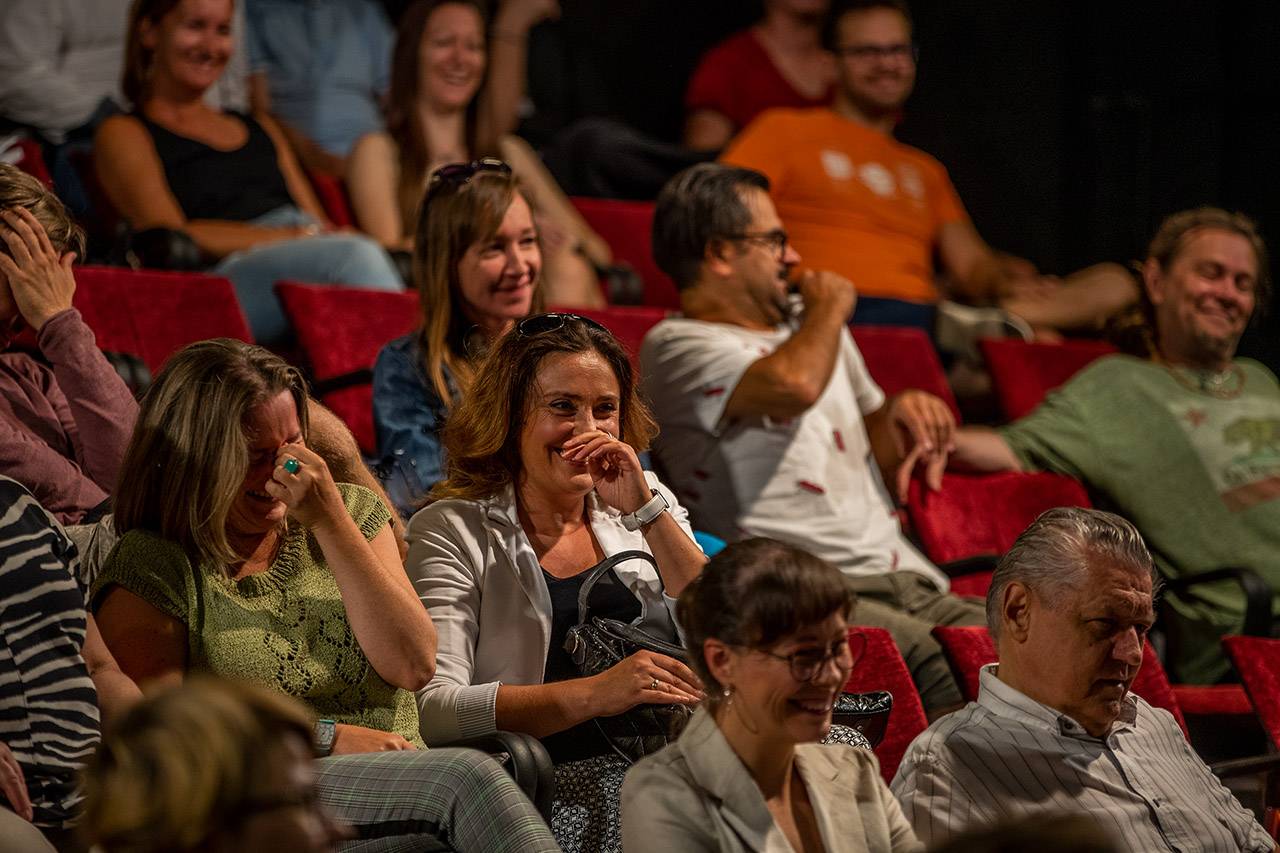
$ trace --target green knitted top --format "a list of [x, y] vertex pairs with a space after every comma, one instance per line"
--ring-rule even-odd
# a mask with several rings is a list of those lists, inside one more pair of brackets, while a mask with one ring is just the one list
[[[188, 627], [188, 668], [258, 682], [300, 699], [323, 719], [397, 733], [421, 748], [416, 704], [412, 692], [390, 686], [371, 666], [351, 629], [335, 578], [327, 567], [317, 541], [302, 525], [290, 523], [276, 558], [268, 571], [232, 581], [211, 565], [194, 568], [180, 545], [139, 529], [126, 533], [108, 558], [91, 591], [95, 611], [111, 586], [121, 586]], [[361, 486], [337, 484], [348, 511], [365, 537], [371, 539], [387, 526], [390, 512], [375, 494]]]

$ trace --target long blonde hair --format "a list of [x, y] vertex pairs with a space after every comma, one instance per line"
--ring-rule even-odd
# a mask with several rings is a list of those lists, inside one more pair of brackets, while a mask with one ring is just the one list
[[293, 396], [304, 440], [308, 431], [308, 394], [300, 372], [263, 348], [226, 338], [193, 343], [172, 356], [144, 397], [123, 463], [114, 501], [115, 524], [121, 534], [133, 529], [147, 530], [181, 545], [194, 564], [207, 563], [227, 571], [241, 559], [227, 540], [226, 521], [233, 502], [241, 490], [249, 462], [246, 419], [254, 408], [286, 390]]
[[262, 796], [263, 779], [289, 737], [297, 738], [310, 747], [313, 716], [296, 699], [260, 686], [195, 676], [132, 707], [106, 734], [97, 752], [85, 767], [85, 828], [92, 841], [106, 853], [152, 853], [205, 850], [218, 833], [234, 826], [253, 796]]
[[[460, 261], [473, 244], [492, 240], [512, 203], [520, 192], [519, 183], [513, 174], [480, 170], [462, 185], [442, 184], [424, 193], [416, 232], [413, 259], [413, 276], [419, 289], [422, 319], [418, 334], [425, 374], [448, 410], [456, 403], [446, 380], [446, 369], [453, 378], [459, 393], [465, 395], [473, 375], [473, 358], [467, 351], [467, 334], [474, 325], [463, 310], [458, 269]], [[533, 313], [542, 310], [542, 288], [539, 280], [534, 282]]]

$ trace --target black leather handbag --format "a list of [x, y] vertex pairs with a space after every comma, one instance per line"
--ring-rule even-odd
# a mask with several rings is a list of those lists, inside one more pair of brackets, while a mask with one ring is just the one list
[[[645, 650], [671, 657], [688, 664], [688, 656], [682, 647], [657, 637], [638, 627], [617, 620], [590, 616], [588, 603], [591, 590], [602, 576], [621, 563], [636, 559], [648, 561], [660, 575], [656, 561], [646, 552], [631, 549], [608, 557], [592, 569], [583, 582], [578, 595], [578, 621], [566, 632], [565, 647], [581, 676], [594, 676], [610, 668], [634, 653]], [[642, 704], [616, 716], [594, 718], [593, 722], [615, 753], [630, 762], [657, 751], [676, 739], [693, 712], [687, 705], [674, 704]]]

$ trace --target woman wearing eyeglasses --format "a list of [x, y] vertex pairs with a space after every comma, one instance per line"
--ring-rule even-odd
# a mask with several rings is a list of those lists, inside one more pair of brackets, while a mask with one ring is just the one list
[[486, 43], [486, 24], [479, 0], [417, 0], [401, 16], [393, 52], [385, 131], [368, 134], [355, 143], [345, 177], [358, 227], [388, 248], [411, 250], [422, 234], [415, 222], [423, 190], [431, 174], [442, 165], [497, 153], [513, 165], [529, 192], [545, 242], [550, 302], [554, 304], [589, 307], [603, 305], [595, 269], [611, 263], [611, 250], [574, 209], [534, 151], [519, 138], [508, 135], [516, 124], [516, 109], [524, 92], [525, 44], [529, 28], [541, 20], [559, 15], [557, 0], [502, 0]]
[[612, 555], [635, 549], [653, 555], [660, 573], [647, 560], [620, 562], [589, 590], [590, 614], [629, 623], [671, 643], [679, 642], [673, 617], [676, 596], [696, 577], [705, 561], [675, 497], [637, 459], [656, 429], [637, 393], [629, 360], [617, 340], [601, 326], [573, 315], [545, 314], [524, 319], [490, 351], [444, 429], [449, 477], [432, 492], [435, 501], [414, 516], [409, 527], [408, 573], [439, 634], [435, 678], [417, 694], [422, 732], [428, 742], [473, 736], [499, 729], [527, 732], [543, 739], [557, 764], [557, 797], [551, 828], [565, 851], [618, 851], [618, 794], [627, 763], [591, 721], [619, 714], [644, 703], [695, 705], [702, 697], [699, 679], [676, 658], [644, 650], [596, 676], [582, 677], [564, 647], [568, 630], [578, 619], [578, 594], [588, 571]]
[[406, 519], [418, 508], [432, 486], [444, 477], [444, 460], [439, 434], [446, 417], [471, 385], [475, 358], [516, 322], [541, 306], [542, 251], [530, 207], [510, 167], [498, 160], [486, 159], [472, 163], [445, 165], [432, 176], [421, 207], [413, 265], [420, 296], [421, 321], [417, 330], [385, 345], [377, 357], [373, 380], [373, 412], [384, 478], [397, 509]]
[[855, 601], [840, 572], [830, 564], [791, 545], [762, 537], [731, 544], [713, 558], [681, 595], [677, 611], [692, 664], [704, 683], [707, 697], [676, 743], [638, 763], [627, 775], [623, 799], [623, 833], [625, 853], [792, 851], [799, 853], [895, 853], [924, 850], [882, 778], [872, 751], [839, 744], [817, 745], [830, 732], [833, 703], [855, 664], [848, 639], [848, 620]]

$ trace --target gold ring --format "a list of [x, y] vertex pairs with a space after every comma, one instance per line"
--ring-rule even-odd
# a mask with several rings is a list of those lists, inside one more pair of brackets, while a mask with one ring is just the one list
[[656, 678], [651, 681], [650, 689], [655, 691], [660, 690], [663, 683]]

